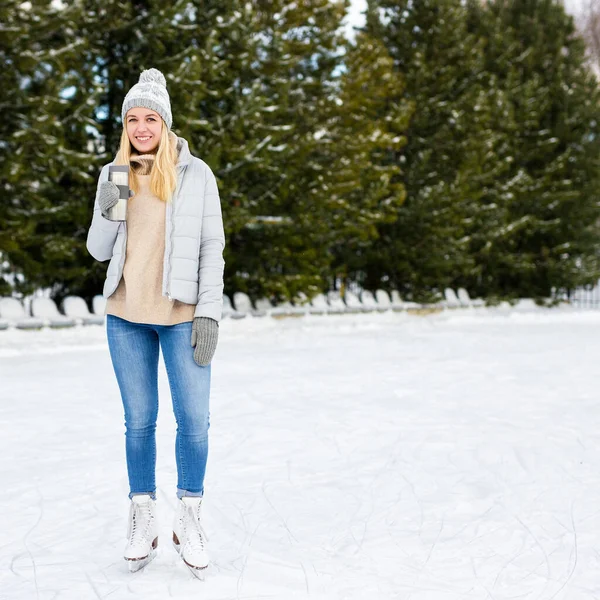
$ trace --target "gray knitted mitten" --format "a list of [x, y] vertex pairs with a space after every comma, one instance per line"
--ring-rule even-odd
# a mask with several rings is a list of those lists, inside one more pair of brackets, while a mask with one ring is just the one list
[[211, 318], [205, 317], [195, 317], [192, 326], [191, 345], [195, 348], [194, 353], [194, 360], [200, 366], [208, 366], [211, 362], [216, 349], [218, 338], [218, 322]]
[[108, 211], [115, 205], [116, 205], [119, 199], [119, 190], [116, 184], [111, 181], [105, 181], [100, 184], [99, 188], [98, 203], [103, 217], [108, 219]]

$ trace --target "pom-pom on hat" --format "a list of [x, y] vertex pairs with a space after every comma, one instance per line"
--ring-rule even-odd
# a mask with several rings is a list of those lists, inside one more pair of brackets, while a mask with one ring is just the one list
[[135, 107], [144, 107], [156, 111], [162, 118], [170, 131], [172, 124], [172, 115], [169, 95], [166, 86], [166, 80], [163, 74], [157, 69], [151, 68], [142, 72], [139, 79], [138, 83], [131, 88], [125, 97], [122, 107], [122, 111], [121, 115], [123, 124], [125, 127], [125, 119], [127, 111]]

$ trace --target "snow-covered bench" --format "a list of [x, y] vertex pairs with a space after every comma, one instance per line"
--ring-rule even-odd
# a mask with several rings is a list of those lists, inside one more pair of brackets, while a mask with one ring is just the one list
[[329, 306], [325, 294], [319, 293], [311, 299], [309, 309], [309, 314], [321, 315], [329, 313]]
[[445, 288], [444, 293], [445, 303], [444, 301], [444, 306], [449, 309], [460, 308], [461, 304], [454, 290], [450, 288]]
[[42, 319], [32, 317], [27, 315], [23, 306], [20, 301], [15, 298], [7, 297], [3, 298], [0, 298], [0, 318], [5, 320], [18, 329], [39, 329], [43, 327], [44, 323]]
[[406, 307], [402, 299], [398, 290], [391, 290], [391, 296], [392, 310], [396, 312], [406, 310]]
[[88, 307], [83, 298], [76, 296], [66, 296], [62, 303], [62, 308], [65, 315], [70, 318], [84, 325], [102, 325], [104, 322], [104, 316], [92, 314], [89, 310]]
[[397, 312], [402, 311], [416, 309], [422, 309], [424, 306], [418, 303], [409, 301], [405, 301], [402, 299], [398, 290], [391, 290], [391, 302], [392, 310]]
[[374, 310], [373, 308], [365, 307], [357, 295], [350, 291], [346, 290], [344, 298], [346, 303], [346, 307], [347, 312], [352, 312], [356, 313], [361, 312], [371, 312]]
[[381, 289], [377, 289], [375, 293], [376, 300], [380, 310], [392, 310], [392, 303], [389, 295], [387, 291]]
[[297, 306], [288, 301], [284, 301], [274, 307], [273, 316], [286, 316], [299, 317], [303, 316], [307, 314], [307, 308], [303, 306]]
[[241, 319], [247, 316], [245, 314], [240, 312], [234, 309], [229, 296], [224, 294], [223, 297], [223, 304], [222, 317], [224, 318]]
[[388, 306], [384, 306], [379, 304], [372, 292], [367, 290], [363, 290], [360, 298], [363, 305], [365, 307], [372, 311], [385, 312], [383, 311], [389, 310], [389, 295], [387, 298]]
[[345, 304], [338, 291], [333, 291], [328, 291], [327, 298], [329, 305], [329, 314], [341, 314], [347, 312], [347, 307]]
[[299, 312], [304, 315], [309, 314], [311, 308], [311, 304], [309, 299], [307, 295], [303, 292], [299, 292], [294, 299], [293, 304], [294, 308]]
[[106, 300], [101, 294], [93, 297], [92, 302], [92, 310], [94, 315], [103, 316], [105, 315], [106, 305]]
[[242, 292], [235, 292], [233, 298], [233, 303], [236, 310], [242, 314], [246, 314], [257, 317], [262, 317], [266, 315], [266, 312], [257, 308], [254, 308], [251, 301], [249, 297], [246, 293]]
[[480, 307], [485, 306], [485, 301], [479, 298], [477, 299], [471, 299], [469, 294], [465, 288], [458, 288], [457, 293], [458, 299], [463, 306], [468, 307]]
[[76, 321], [73, 319], [60, 314], [56, 305], [52, 299], [41, 297], [32, 298], [31, 305], [31, 310], [32, 316], [43, 320], [44, 324], [49, 326], [52, 328], [71, 327], [76, 325]]
[[306, 314], [306, 310], [303, 308], [294, 306], [288, 301], [275, 305], [271, 301], [266, 298], [261, 298], [256, 301], [255, 304], [257, 310], [265, 312], [267, 316], [276, 317], [298, 317]]

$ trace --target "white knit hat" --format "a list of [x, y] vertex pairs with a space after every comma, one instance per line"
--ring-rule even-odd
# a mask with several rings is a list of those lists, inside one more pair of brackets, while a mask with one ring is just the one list
[[143, 107], [156, 111], [162, 118], [170, 131], [172, 124], [172, 115], [169, 95], [166, 86], [166, 80], [163, 74], [156, 68], [142, 71], [138, 83], [131, 88], [125, 97], [122, 107], [121, 117], [124, 125], [127, 111], [135, 107]]

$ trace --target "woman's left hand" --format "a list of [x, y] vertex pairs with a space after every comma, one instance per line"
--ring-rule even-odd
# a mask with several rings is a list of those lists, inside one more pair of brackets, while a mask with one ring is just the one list
[[208, 366], [212, 360], [216, 349], [218, 338], [218, 322], [211, 318], [207, 317], [195, 317], [192, 325], [191, 344], [194, 349], [194, 360], [200, 366]]

